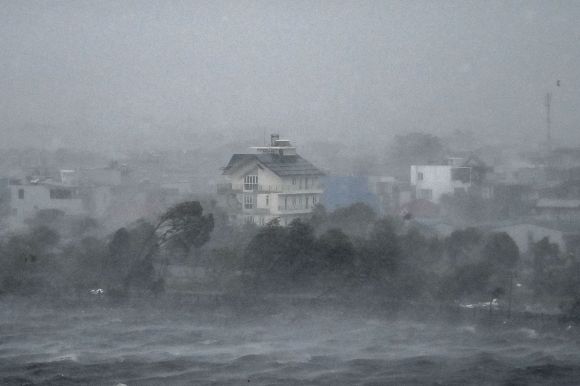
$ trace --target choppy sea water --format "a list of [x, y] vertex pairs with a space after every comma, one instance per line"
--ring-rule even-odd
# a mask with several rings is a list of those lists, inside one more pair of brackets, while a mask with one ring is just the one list
[[225, 308], [204, 311], [193, 308], [95, 306], [68, 308], [5, 302], [0, 301], [0, 385], [9, 385], [260, 385], [580, 385], [580, 334], [575, 327], [559, 326], [544, 328], [521, 325], [498, 325], [488, 326], [466, 322], [457, 323], [371, 317], [356, 311], [325, 309], [303, 311], [297, 309], [241, 316]]

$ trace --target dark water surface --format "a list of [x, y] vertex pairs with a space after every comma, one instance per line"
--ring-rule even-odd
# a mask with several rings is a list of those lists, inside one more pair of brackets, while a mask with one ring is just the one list
[[321, 308], [307, 311], [293, 309], [253, 315], [249, 312], [242, 316], [225, 307], [202, 311], [193, 307], [158, 307], [154, 306], [112, 307], [102, 305], [68, 308], [27, 304], [0, 299], [0, 385], [232, 385], [580, 385], [580, 334], [575, 327], [557, 326], [542, 328], [518, 325], [485, 325], [466, 322], [417, 321], [372, 317], [353, 311]]

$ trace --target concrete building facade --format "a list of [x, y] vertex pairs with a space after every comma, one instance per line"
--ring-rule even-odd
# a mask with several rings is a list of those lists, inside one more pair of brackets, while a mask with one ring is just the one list
[[309, 216], [314, 208], [320, 201], [320, 197], [323, 192], [320, 178], [324, 175], [322, 171], [296, 153], [296, 148], [292, 146], [288, 140], [282, 140], [276, 135], [272, 135], [270, 146], [254, 147], [255, 154], [234, 154], [223, 171], [226, 182], [218, 185], [218, 193], [221, 199], [222, 205], [227, 211], [230, 221], [236, 223], [254, 223], [258, 225], [264, 225], [273, 220], [277, 219], [281, 225], [286, 225], [296, 218], [304, 218]]
[[428, 200], [435, 203], [439, 203], [443, 195], [448, 194], [465, 193], [471, 186], [471, 167], [467, 167], [448, 165], [412, 165], [410, 169], [410, 180], [411, 184], [415, 189], [417, 199], [421, 199]]

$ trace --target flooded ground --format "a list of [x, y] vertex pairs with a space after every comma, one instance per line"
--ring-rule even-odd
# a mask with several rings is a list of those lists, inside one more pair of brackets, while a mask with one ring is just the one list
[[372, 316], [358, 311], [323, 307], [306, 311], [295, 308], [254, 314], [248, 312], [241, 315], [226, 307], [203, 311], [194, 307], [120, 306], [92, 305], [68, 308], [0, 300], [0, 384], [7, 385], [234, 385], [248, 384], [269, 385], [509, 385], [580, 385], [580, 333], [573, 327], [564, 325], [547, 328], [522, 325], [486, 325], [466, 322], [416, 321], [406, 318], [396, 319]]

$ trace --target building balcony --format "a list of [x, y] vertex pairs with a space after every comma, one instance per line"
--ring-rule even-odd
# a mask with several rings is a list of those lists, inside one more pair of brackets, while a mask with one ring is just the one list
[[314, 208], [284, 208], [283, 206], [279, 206], [278, 209], [278, 213], [281, 214], [307, 214], [312, 212]]
[[267, 215], [270, 214], [270, 209], [268, 208], [244, 208], [243, 211], [244, 214]]

